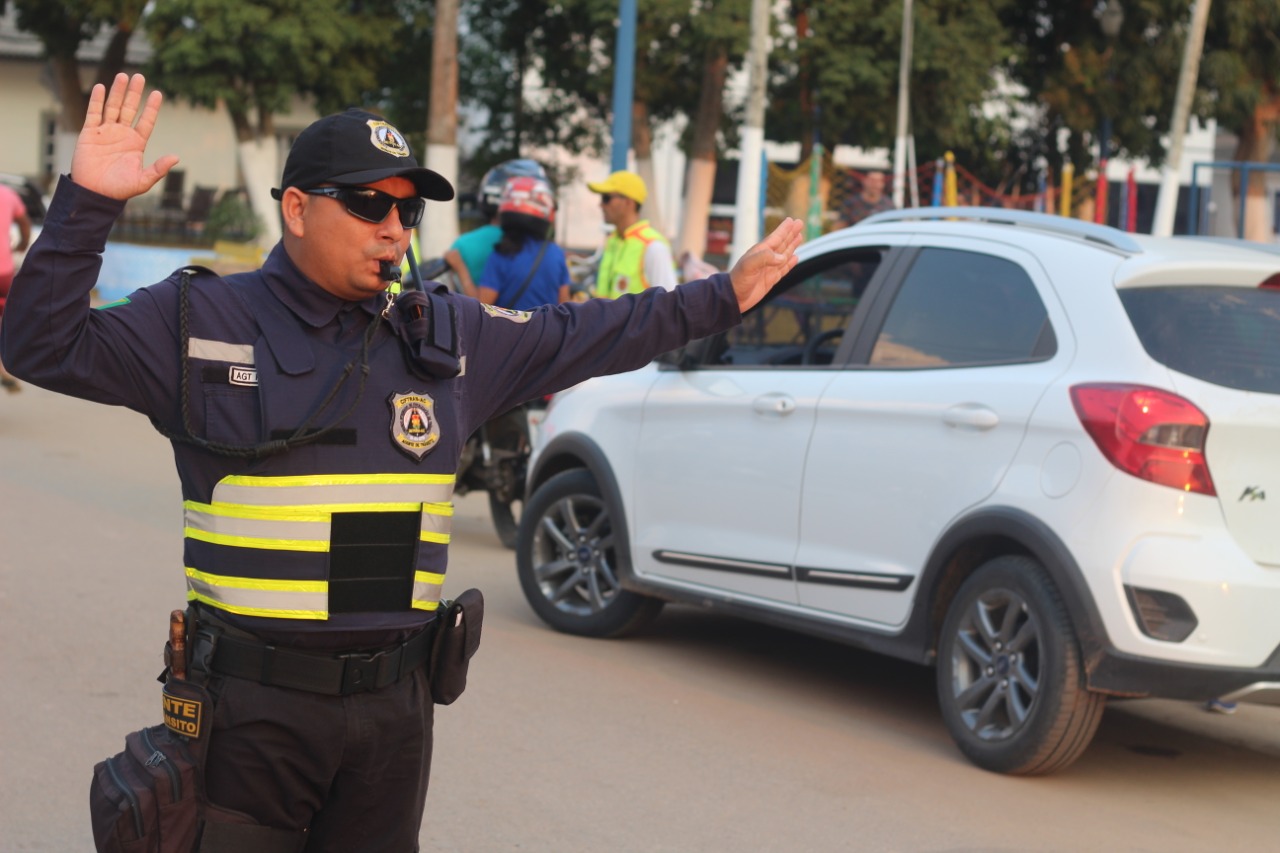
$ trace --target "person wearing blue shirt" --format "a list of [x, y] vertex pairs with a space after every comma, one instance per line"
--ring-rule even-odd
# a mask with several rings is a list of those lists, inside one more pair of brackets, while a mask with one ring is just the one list
[[523, 176], [508, 180], [499, 208], [502, 237], [487, 261], [478, 283], [478, 296], [481, 302], [513, 310], [530, 310], [543, 305], [567, 302], [570, 297], [570, 278], [563, 250], [550, 239], [549, 234], [554, 214], [554, 203], [549, 185], [539, 178]]

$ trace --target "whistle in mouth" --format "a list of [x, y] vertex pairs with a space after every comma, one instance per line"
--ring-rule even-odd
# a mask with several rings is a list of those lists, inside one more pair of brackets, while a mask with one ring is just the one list
[[379, 263], [380, 267], [379, 272], [380, 278], [389, 282], [401, 282], [402, 272], [400, 267], [387, 260], [381, 260]]

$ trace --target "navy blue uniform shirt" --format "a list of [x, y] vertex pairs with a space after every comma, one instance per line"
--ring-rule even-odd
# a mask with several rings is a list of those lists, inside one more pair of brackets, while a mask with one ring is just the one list
[[[424, 380], [412, 372], [391, 323], [378, 318], [386, 300], [380, 296], [357, 303], [342, 301], [303, 276], [278, 244], [259, 271], [224, 277], [200, 272], [189, 279], [187, 417], [195, 434], [212, 441], [246, 446], [292, 434], [300, 425], [330, 427], [353, 404], [359, 384], [358, 367], [324, 409], [318, 410], [347, 365], [358, 360], [369, 323], [379, 324], [370, 346], [368, 377], [356, 408], [323, 441], [262, 458], [228, 457], [180, 441], [173, 445], [184, 501], [184, 561], [191, 589], [212, 578], [324, 578], [330, 570], [326, 522], [302, 519], [291, 525], [246, 518], [227, 520], [225, 507], [239, 505], [241, 494], [288, 494], [259, 487], [322, 480], [340, 497], [347, 478], [382, 476], [393, 495], [397, 476], [449, 483], [406, 498], [426, 506], [413, 560], [421, 575], [444, 581], [453, 477], [465, 439], [486, 420], [525, 401], [572, 386], [592, 376], [639, 368], [660, 353], [730, 327], [741, 319], [728, 275], [626, 297], [546, 307], [530, 312], [505, 311], [453, 293], [444, 296], [456, 309], [464, 373], [451, 380]], [[31, 249], [9, 297], [0, 345], [7, 369], [39, 386], [89, 400], [132, 408], [173, 432], [182, 432], [180, 274], [139, 290], [118, 304], [89, 309], [107, 236], [124, 205], [62, 179], [40, 236]], [[230, 620], [264, 636], [322, 649], [396, 640], [433, 618], [429, 609], [405, 609], [277, 619], [231, 613]], [[262, 531], [283, 527], [307, 533], [269, 534], [303, 542], [293, 551], [269, 544]]]

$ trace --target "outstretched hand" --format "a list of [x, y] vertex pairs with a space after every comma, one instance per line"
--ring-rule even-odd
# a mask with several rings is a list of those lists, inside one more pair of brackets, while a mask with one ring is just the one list
[[762, 241], [751, 248], [738, 260], [730, 271], [730, 275], [741, 312], [745, 312], [760, 301], [779, 280], [796, 265], [797, 259], [794, 253], [803, 240], [803, 222], [794, 218], [786, 218]]
[[91, 91], [86, 117], [72, 157], [71, 178], [77, 184], [107, 197], [124, 200], [146, 193], [179, 161], [175, 155], [164, 155], [147, 168], [143, 164], [143, 154], [155, 124], [163, 97], [159, 91], [152, 91], [143, 103], [144, 76], [137, 74], [131, 76], [121, 73], [115, 77], [108, 92], [102, 84], [96, 84]]

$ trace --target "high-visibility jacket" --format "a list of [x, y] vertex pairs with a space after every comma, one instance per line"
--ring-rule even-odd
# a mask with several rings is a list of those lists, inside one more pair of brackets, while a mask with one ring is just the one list
[[[431, 619], [445, 581], [456, 467], [467, 437], [489, 418], [528, 400], [606, 373], [635, 369], [687, 340], [726, 329], [740, 318], [727, 275], [676, 296], [655, 290], [642, 299], [549, 306], [530, 312], [509, 311], [437, 289], [454, 315], [463, 371], [453, 379], [425, 379], [411, 369], [399, 339], [399, 314], [381, 320], [384, 295], [347, 303], [304, 278], [279, 244], [258, 271], [221, 278], [207, 271], [190, 275], [186, 311], [181, 310], [181, 274], [111, 304], [89, 310], [106, 236], [124, 204], [61, 181], [43, 227], [11, 291], [0, 341], [6, 368], [44, 388], [141, 412], [172, 434], [190, 430], [207, 441], [248, 446], [293, 435], [300, 428], [335, 427], [313, 444], [259, 457], [221, 455], [188, 443], [173, 442], [184, 508], [184, 563], [189, 598], [217, 609], [228, 622], [255, 632], [380, 632], [400, 636]], [[370, 330], [367, 377], [360, 367], [362, 343]], [[332, 391], [348, 365], [352, 377]]]
[[644, 273], [644, 257], [648, 246], [655, 241], [667, 243], [666, 238], [645, 220], [640, 220], [619, 235], [616, 231], [608, 236], [601, 258], [595, 290], [597, 296], [612, 299], [628, 293], [635, 293], [648, 289], [650, 285]]

